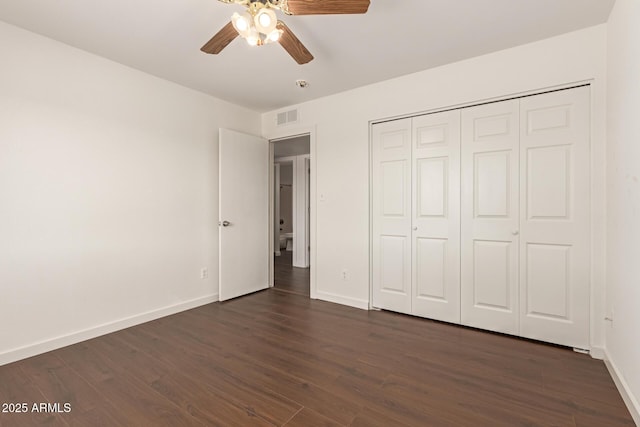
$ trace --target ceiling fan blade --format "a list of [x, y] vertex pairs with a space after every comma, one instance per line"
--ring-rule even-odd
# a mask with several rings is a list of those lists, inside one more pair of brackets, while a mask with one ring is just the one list
[[331, 14], [361, 14], [366, 13], [370, 4], [370, 0], [291, 0], [287, 0], [288, 12], [293, 15], [308, 15]]
[[201, 52], [202, 51], [209, 54], [218, 54], [230, 43], [239, 35], [233, 26], [232, 22], [229, 22], [201, 48]]
[[282, 46], [298, 64], [305, 64], [314, 59], [313, 55], [308, 50], [295, 35], [282, 21], [278, 21], [277, 25], [277, 29], [282, 30], [282, 33], [278, 41]]

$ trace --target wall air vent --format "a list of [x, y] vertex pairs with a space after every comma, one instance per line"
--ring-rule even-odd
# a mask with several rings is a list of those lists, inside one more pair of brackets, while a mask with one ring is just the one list
[[276, 118], [277, 126], [281, 126], [298, 122], [298, 111], [299, 110], [296, 109], [292, 110], [278, 113]]

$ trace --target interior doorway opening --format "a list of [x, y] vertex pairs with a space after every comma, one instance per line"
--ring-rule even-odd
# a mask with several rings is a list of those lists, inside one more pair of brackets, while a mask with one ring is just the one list
[[310, 247], [310, 135], [306, 134], [271, 141], [273, 166], [273, 188], [271, 201], [273, 221], [272, 228], [273, 251], [271, 255], [273, 259], [273, 285], [275, 289], [307, 296], [310, 296], [310, 270], [311, 266]]

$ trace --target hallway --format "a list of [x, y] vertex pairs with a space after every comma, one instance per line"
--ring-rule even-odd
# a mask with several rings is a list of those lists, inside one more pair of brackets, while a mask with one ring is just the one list
[[282, 251], [280, 256], [274, 256], [274, 286], [276, 290], [292, 293], [304, 296], [310, 296], [310, 268], [298, 268], [292, 266], [292, 251]]

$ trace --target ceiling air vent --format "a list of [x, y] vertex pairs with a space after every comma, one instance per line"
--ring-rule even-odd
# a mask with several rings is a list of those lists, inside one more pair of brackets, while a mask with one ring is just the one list
[[296, 123], [298, 122], [298, 109], [277, 113], [277, 126], [282, 126], [287, 124]]

